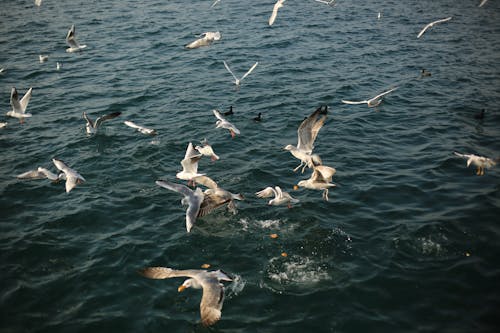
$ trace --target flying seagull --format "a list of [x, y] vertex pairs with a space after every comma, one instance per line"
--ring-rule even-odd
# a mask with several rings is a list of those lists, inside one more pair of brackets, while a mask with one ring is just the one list
[[224, 299], [224, 287], [221, 281], [231, 282], [233, 280], [226, 273], [221, 270], [214, 271], [198, 270], [176, 270], [165, 267], [149, 267], [138, 272], [144, 276], [151, 279], [163, 279], [175, 277], [189, 277], [189, 279], [185, 280], [182, 285], [177, 288], [179, 293], [190, 287], [197, 289], [203, 289], [203, 295], [200, 304], [200, 309], [201, 321], [204, 326], [211, 326], [220, 320]]
[[354, 105], [357, 104], [365, 104], [365, 103], [370, 107], [375, 107], [381, 104], [381, 103], [383, 99], [382, 97], [397, 89], [397, 87], [395, 87], [376, 96], [370, 99], [361, 101], [356, 101], [342, 100], [343, 103], [348, 104]]
[[200, 38], [186, 45], [185, 48], [189, 49], [193, 49], [201, 47], [210, 45], [215, 41], [217, 41], [221, 39], [221, 35], [218, 31], [216, 32], [206, 32], [202, 34], [199, 36]]
[[279, 186], [273, 187], [267, 187], [260, 191], [255, 193], [256, 196], [260, 198], [265, 198], [270, 197], [274, 195], [273, 199], [269, 200], [268, 205], [273, 205], [277, 206], [278, 205], [287, 204], [288, 208], [292, 208], [291, 204], [299, 203], [299, 200], [294, 198], [287, 192], [283, 192]]
[[224, 60], [223, 62], [225, 67], [233, 77], [235, 81], [233, 81], [237, 87], [239, 87], [241, 83], [241, 81], [245, 78], [257, 67], [258, 63], [257, 61], [239, 80], [231, 70], [228, 65]]
[[64, 177], [66, 181], [65, 185], [66, 193], [68, 193], [78, 184], [82, 184], [85, 180], [77, 171], [69, 167], [68, 167], [66, 163], [58, 159], [55, 158], [52, 160], [55, 165], [57, 169], [64, 173]]
[[452, 17], [448, 17], [448, 18], [437, 20], [428, 24], [421, 30], [417, 36], [417, 38], [419, 38], [424, 34], [426, 30], [432, 27], [436, 24], [441, 23], [448, 21], [452, 19]]
[[155, 135], [158, 133], [153, 129], [148, 128], [135, 124], [134, 122], [130, 121], [126, 120], [128, 121], [124, 121], [124, 124], [132, 128], [136, 129], [140, 132], [147, 135]]
[[232, 138], [234, 138], [236, 134], [240, 134], [240, 131], [233, 124], [228, 121], [221, 115], [219, 111], [214, 109], [213, 113], [216, 117], [218, 119], [216, 122], [216, 128], [224, 128], [229, 130]]
[[476, 166], [477, 170], [476, 175], [481, 176], [485, 174], [485, 168], [491, 168], [495, 166], [500, 160], [500, 159], [493, 159], [485, 157], [472, 154], [463, 154], [456, 152], [454, 152], [455, 155], [462, 158], [467, 159], [467, 167], [469, 167], [471, 163], [472, 164]]
[[26, 110], [32, 95], [32, 87], [27, 91], [21, 100], [19, 100], [17, 89], [14, 86], [11, 90], [10, 103], [12, 107], [12, 111], [7, 112], [6, 116], [8, 116], [20, 119], [20, 123], [24, 123], [24, 118], [30, 117], [33, 115], [30, 113], [26, 113]]
[[284, 149], [289, 151], [295, 157], [302, 162], [294, 169], [295, 173], [302, 166], [302, 174], [307, 166], [310, 168], [317, 164], [321, 164], [321, 158], [316, 154], [312, 154], [314, 147], [314, 142], [327, 117], [328, 107], [321, 106], [302, 122], [297, 131], [298, 135], [298, 141], [297, 146], [287, 145]]
[[277, 16], [278, 11], [282, 6], [283, 8], [284, 2], [287, 0], [277, 0], [277, 1], [274, 6], [273, 9], [272, 13], [269, 19], [269, 26], [271, 26], [273, 25], [275, 20]]
[[172, 183], [163, 180], [159, 180], [155, 182], [157, 185], [170, 190], [181, 194], [184, 196], [181, 202], [184, 205], [188, 205], [186, 212], [186, 227], [188, 234], [193, 227], [199, 213], [201, 204], [202, 204], [204, 197], [202, 190], [198, 188], [194, 191], [184, 185]]
[[76, 41], [75, 36], [76, 32], [75, 29], [75, 25], [72, 25], [67, 34], [66, 38], [66, 42], [70, 47], [66, 49], [66, 52], [71, 53], [78, 51], [80, 51], [84, 48], [86, 48], [86, 45], [81, 45]]
[[108, 120], [113, 119], [121, 115], [121, 112], [115, 112], [105, 115], [98, 117], [94, 122], [87, 116], [86, 112], [83, 112], [83, 117], [86, 121], [86, 132], [89, 134], [94, 134], [96, 133], [103, 122]]
[[[313, 167], [313, 172], [310, 178], [306, 180], [302, 180], [298, 182], [297, 186], [306, 188], [311, 189], [323, 190], [323, 194], [322, 196], [325, 201], [328, 201], [328, 188], [337, 186], [331, 182], [332, 178], [336, 171], [334, 168], [322, 165]], [[294, 187], [295, 190], [299, 187]]]
[[219, 160], [219, 156], [215, 154], [211, 145], [209, 144], [207, 139], [205, 139], [201, 142], [201, 146], [196, 146], [195, 148], [198, 152], [204, 156], [210, 157], [212, 161], [216, 161]]

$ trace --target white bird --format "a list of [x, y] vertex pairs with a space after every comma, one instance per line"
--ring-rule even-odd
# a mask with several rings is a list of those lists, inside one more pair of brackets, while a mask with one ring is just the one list
[[5, 128], [6, 127], [8, 123], [6, 122], [0, 122], [0, 129]]
[[0, 74], [4, 72], [5, 69], [4, 68], [0, 68]]
[[48, 55], [39, 55], [39, 62], [42, 63], [47, 61], [48, 59]]
[[61, 69], [62, 65], [60, 62], [57, 62], [56, 65], [56, 69], [59, 70]]
[[224, 128], [229, 130], [232, 138], [234, 138], [236, 134], [240, 134], [240, 131], [233, 124], [228, 121], [222, 116], [218, 110], [214, 109], [213, 112], [217, 119], [216, 124], [216, 128]]
[[186, 227], [188, 234], [194, 225], [204, 198], [204, 194], [200, 188], [196, 188], [194, 191], [184, 185], [172, 183], [163, 180], [159, 180], [155, 182], [157, 185], [175, 192], [181, 193], [184, 197], [181, 201], [183, 205], [188, 205], [186, 212]]
[[18, 179], [30, 179], [28, 180], [37, 179], [48, 179], [54, 182], [58, 182], [60, 180], [64, 178], [64, 173], [62, 173], [58, 175], [53, 173], [47, 169], [39, 166], [37, 170], [31, 170], [23, 173], [16, 176]]
[[294, 173], [302, 166], [302, 174], [307, 166], [309, 168], [322, 163], [320, 157], [316, 154], [312, 154], [314, 147], [314, 142], [327, 117], [328, 107], [321, 106], [302, 122], [297, 131], [298, 137], [298, 142], [296, 147], [290, 144], [283, 148], [289, 151], [295, 157], [302, 162], [294, 169]]
[[176, 270], [165, 267], [151, 267], [141, 270], [139, 273], [148, 278], [153, 279], [163, 279], [175, 277], [189, 277], [189, 279], [185, 280], [182, 285], [177, 288], [179, 293], [190, 287], [197, 289], [203, 289], [203, 295], [200, 304], [200, 309], [201, 321], [204, 326], [211, 326], [220, 320], [224, 299], [224, 287], [221, 281], [231, 282], [233, 280], [226, 273], [220, 270], [215, 271], [197, 270]]
[[219, 160], [219, 156], [214, 153], [212, 146], [208, 143], [209, 142], [205, 139], [201, 142], [202, 146], [195, 146], [195, 149], [204, 156], [210, 157], [212, 161], [214, 161]]
[[14, 86], [11, 90], [10, 103], [13, 109], [5, 115], [20, 119], [20, 123], [24, 123], [24, 118], [30, 117], [33, 115], [30, 113], [26, 113], [26, 110], [32, 95], [32, 87], [27, 91], [21, 100], [19, 100], [17, 89]]
[[206, 32], [200, 35], [200, 38], [190, 43], [185, 46], [187, 49], [192, 49], [199, 48], [199, 47], [211, 45], [214, 41], [217, 41], [221, 39], [221, 35], [218, 31], [216, 32]]
[[42, 2], [42, 0], [35, 0], [34, 2], [36, 6], [41, 6]]
[[472, 164], [476, 166], [477, 170], [476, 174], [480, 176], [485, 174], [484, 168], [491, 168], [495, 166], [500, 160], [500, 159], [493, 159], [485, 157], [472, 154], [463, 154], [456, 152], [454, 152], [455, 155], [465, 159], [467, 159], [467, 167], [469, 167], [471, 163]]
[[202, 155], [195, 150], [191, 142], [189, 142], [184, 158], [181, 162], [181, 166], [183, 167], [183, 171], [176, 173], [176, 177], [183, 180], [188, 180], [188, 186], [193, 180], [193, 178], [204, 176], [204, 175], [197, 172], [198, 166], [198, 161], [201, 159]]
[[302, 180], [298, 182], [297, 186], [294, 187], [294, 189], [298, 189], [299, 186], [305, 188], [312, 189], [323, 190], [322, 198], [326, 201], [328, 201], [328, 189], [337, 185], [331, 183], [332, 177], [336, 171], [336, 169], [322, 165], [313, 167], [313, 172], [310, 178], [306, 180]]
[[381, 18], [381, 12], [378, 12], [377, 19], [380, 20]]
[[348, 104], [365, 104], [365, 103], [370, 107], [375, 107], [381, 104], [381, 103], [383, 99], [382, 97], [397, 89], [397, 87], [395, 87], [376, 96], [370, 99], [361, 101], [356, 101], [342, 100], [343, 103]]
[[58, 170], [62, 171], [64, 173], [64, 177], [66, 181], [65, 185], [66, 193], [68, 193], [78, 184], [85, 182], [85, 181], [84, 177], [80, 175], [77, 171], [67, 166], [67, 164], [60, 160], [54, 158], [52, 160]]
[[273, 25], [275, 20], [277, 16], [278, 11], [282, 6], [283, 8], [284, 2], [287, 0], [277, 0], [277, 1], [274, 6], [273, 9], [272, 13], [269, 19], [269, 26], [271, 26]]
[[215, 0], [211, 6], [210, 8], [212, 8], [221, 1], [219, 0]]
[[87, 45], [80, 45], [76, 40], [75, 36], [76, 34], [75, 25], [72, 25], [67, 34], [66, 38], [66, 42], [70, 47], [66, 49], [66, 52], [73, 53], [71, 52], [81, 51], [82, 49], [87, 47]]
[[98, 117], [95, 121], [95, 122], [90, 119], [87, 115], [86, 112], [83, 112], [83, 117], [86, 121], [86, 130], [87, 134], [94, 134], [96, 133], [103, 122], [117, 117], [122, 114], [120, 113], [122, 112], [115, 112], [105, 115]]
[[488, 0], [482, 0], [478, 7], [482, 7]]
[[436, 24], [441, 23], [448, 21], [452, 19], [452, 17], [448, 17], [448, 18], [437, 20], [428, 24], [421, 30], [417, 36], [417, 38], [419, 38], [424, 34], [426, 30], [432, 27]]
[[231, 70], [228, 65], [224, 60], [223, 62], [225, 67], [233, 77], [234, 79], [234, 81], [233, 81], [237, 87], [239, 87], [241, 83], [242, 80], [244, 79], [257, 67], [258, 63], [257, 61], [239, 80]]
[[278, 205], [287, 204], [288, 208], [292, 208], [291, 204], [299, 203], [299, 199], [294, 198], [287, 192], [283, 192], [279, 186], [273, 187], [267, 187], [260, 191], [255, 193], [256, 197], [265, 198], [270, 197], [274, 195], [274, 198], [269, 201], [267, 205], [273, 205], [277, 206]]
[[326, 0], [315, 0], [315, 1], [325, 4], [332, 6], [334, 6], [334, 4], [336, 0], [324, 1]]
[[134, 122], [130, 121], [126, 120], [128, 121], [124, 121], [124, 124], [132, 128], [136, 129], [140, 132], [147, 135], [155, 135], [158, 133], [153, 129], [148, 128], [135, 124]]

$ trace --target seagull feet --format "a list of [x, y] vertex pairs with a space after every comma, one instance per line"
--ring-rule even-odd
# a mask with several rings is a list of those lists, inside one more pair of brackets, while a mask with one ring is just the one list
[[303, 162], [302, 162], [294, 169], [292, 170], [295, 172], [297, 172], [300, 168], [301, 167], [303, 166]]
[[289, 202], [287, 206], [289, 210], [290, 208], [291, 210], [292, 206]]
[[214, 155], [213, 157], [212, 155], [211, 160], [213, 162], [217, 161], [217, 160]]
[[328, 194], [328, 189], [325, 189], [323, 192], [322, 196], [325, 201], [329, 201]]
[[235, 136], [235, 134], [233, 130], [232, 130], [230, 130], [230, 133], [233, 140]]

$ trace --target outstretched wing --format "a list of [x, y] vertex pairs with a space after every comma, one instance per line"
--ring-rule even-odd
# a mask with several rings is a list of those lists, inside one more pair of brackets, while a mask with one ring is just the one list
[[225, 67], [237, 82], [238, 79], [231, 70], [225, 61], [223, 60], [224, 65]]
[[315, 111], [307, 118], [302, 122], [298, 129], [298, 141], [297, 148], [307, 153], [311, 153], [314, 147], [313, 145], [320, 130], [326, 121], [327, 113], [322, 107], [320, 107]]
[[247, 76], [257, 67], [258, 63], [257, 61], [242, 77], [240, 80], [240, 81], [244, 79]]
[[375, 100], [380, 98], [381, 97], [386, 96], [384, 95], [388, 94], [393, 91], [397, 89], [397, 87], [395, 87], [382, 93], [372, 98], [371, 100]]
[[276, 198], [277, 194], [274, 188], [270, 187], [266, 187], [266, 188], [260, 191], [255, 193], [256, 196], [262, 198], [270, 197], [274, 195]]
[[360, 104], [364, 104], [368, 102], [367, 100], [359, 101], [353, 101], [345, 100], [341, 100], [343, 103], [348, 104], [355, 105]]
[[86, 112], [83, 112], [83, 117], [92, 128], [96, 128], [94, 126], [94, 122], [87, 116]]
[[95, 122], [95, 127], [98, 128], [103, 122], [117, 117], [121, 115], [121, 112], [114, 112], [97, 118]]
[[28, 90], [20, 101], [20, 106], [23, 113], [25, 113], [26, 109], [31, 98], [32, 93], [32, 89], [31, 86], [29, 90]]

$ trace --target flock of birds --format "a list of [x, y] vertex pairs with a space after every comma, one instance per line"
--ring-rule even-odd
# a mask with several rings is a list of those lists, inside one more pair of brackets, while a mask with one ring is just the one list
[[[181, 161], [182, 170], [176, 174], [176, 178], [187, 181], [187, 186], [161, 179], [156, 181], [156, 185], [183, 195], [181, 203], [187, 206], [185, 217], [185, 224], [188, 234], [192, 229], [196, 220], [223, 206], [235, 215], [237, 211], [235, 200], [244, 200], [243, 194], [235, 194], [222, 188], [204, 173], [198, 173], [198, 163], [203, 156], [208, 156], [213, 162], [220, 159], [206, 139], [196, 146], [189, 142], [184, 157]], [[336, 170], [332, 167], [324, 165], [319, 155], [314, 153], [314, 143], [327, 118], [328, 106], [320, 107], [302, 121], [297, 131], [297, 145], [290, 144], [283, 148], [289, 152], [301, 162], [293, 171], [312, 169], [311, 178], [300, 180], [294, 187], [295, 191], [299, 187], [322, 191], [322, 198], [327, 202], [329, 190], [336, 186], [331, 182]], [[220, 270], [215, 271], [199, 270], [176, 270], [164, 267], [149, 267], [139, 271], [143, 276], [153, 279], [163, 279], [175, 277], [189, 277], [178, 289], [179, 293], [188, 287], [204, 289], [200, 305], [201, 321], [204, 326], [214, 325], [220, 318], [224, 297], [223, 281], [231, 282], [232, 278], [226, 273]], [[17, 179], [48, 179], [53, 182], [65, 181], [65, 190], [69, 192], [85, 181], [84, 177], [61, 160], [54, 157], [52, 161], [59, 173], [55, 173], [42, 167], [19, 174]], [[18, 119], [22, 123], [33, 114], [26, 112], [32, 95], [31, 87], [20, 100], [17, 89], [12, 87], [10, 101], [12, 108], [6, 115]], [[286, 205], [290, 208], [300, 201], [277, 186], [269, 186], [255, 193], [258, 198], [274, 197], [268, 201], [268, 205]], [[456, 156], [466, 159], [468, 167], [472, 164], [477, 167], [477, 175], [484, 175], [485, 169], [494, 167], [499, 160], [476, 155], [453, 152]], [[87, 134], [96, 134], [103, 123], [120, 116], [122, 112], [115, 112], [101, 116], [94, 121], [83, 111]], [[232, 106], [229, 111], [222, 114], [217, 110], [212, 110], [216, 119], [216, 128], [227, 129], [232, 138], [240, 134], [240, 130], [223, 116], [233, 115]], [[219, 31], [202, 33], [197, 40], [186, 45], [185, 48], [192, 49], [210, 45], [222, 37]], [[352, 105], [365, 104], [372, 109], [382, 103], [384, 97], [399, 88], [394, 87], [368, 99], [359, 101], [342, 100], [343, 103]], [[81, 52], [87, 46], [77, 43], [75, 26], [73, 24], [66, 35], [67, 53]], [[227, 62], [223, 61], [224, 66], [234, 79], [234, 84], [239, 88], [242, 82], [259, 65], [256, 61], [245, 74], [239, 78], [232, 71]], [[155, 130], [138, 125], [128, 119], [124, 124], [146, 135], [157, 135]], [[275, 23], [279, 9], [283, 7], [286, 0], [278, 0], [275, 4], [268, 22], [270, 27]], [[453, 17], [448, 17], [427, 24], [418, 34], [419, 39], [430, 27], [449, 21]], [[335, 0], [314, 0], [329, 6], [336, 6]], [[48, 56], [39, 55], [40, 62], [47, 62]], [[429, 72], [422, 70], [421, 77], [430, 76]], [[35, 5], [41, 6], [43, 0], [35, 0]], [[0, 128], [7, 127], [7, 122], [0, 122]], [[482, 119], [484, 115], [484, 110], [475, 118]], [[260, 112], [254, 121], [260, 121], [262, 116]], [[215, 0], [211, 7], [216, 6], [221, 0]], [[487, 0], [482, 0], [479, 7], [483, 6]], [[62, 65], [57, 62], [57, 70]], [[382, 16], [378, 12], [378, 20]], [[5, 71], [1, 67], [0, 74]]]

